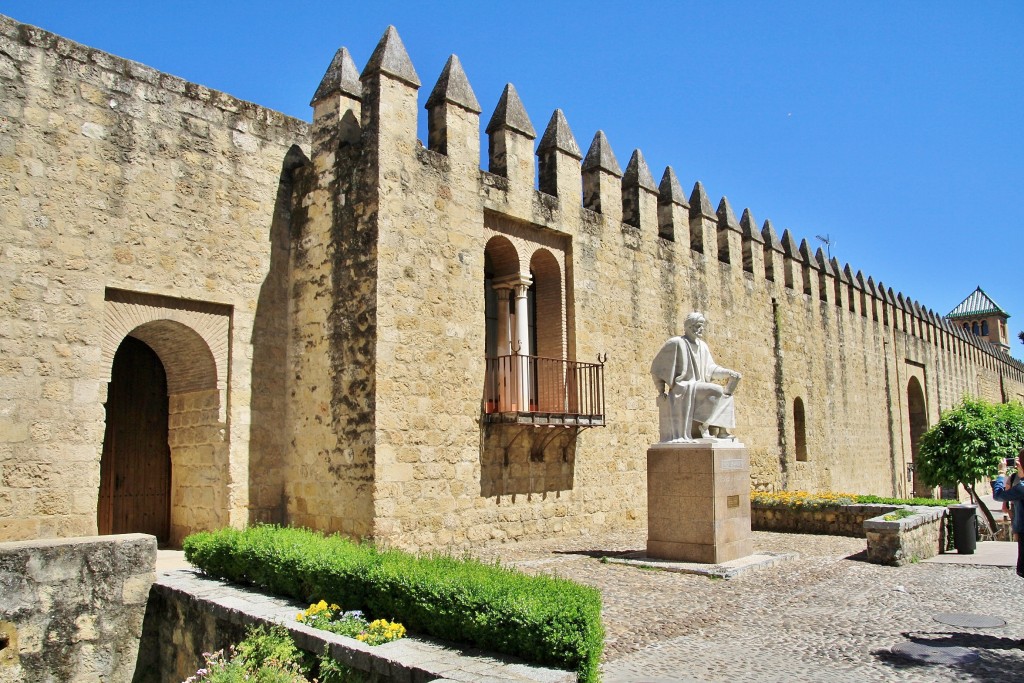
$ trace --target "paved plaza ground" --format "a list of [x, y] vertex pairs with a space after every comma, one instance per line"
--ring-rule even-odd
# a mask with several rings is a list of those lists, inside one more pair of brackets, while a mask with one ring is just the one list
[[[902, 567], [877, 566], [863, 561], [865, 539], [761, 532], [752, 534], [756, 552], [797, 553], [796, 559], [724, 580], [609, 563], [599, 559], [645, 548], [645, 536], [643, 531], [485, 547], [473, 552], [478, 558], [516, 565], [526, 572], [557, 574], [601, 589], [607, 638], [603, 671], [605, 683], [680, 681], [824, 681], [831, 683], [877, 681], [958, 681], [1007, 682], [1024, 680], [1024, 582], [1007, 567], [963, 563], [993, 561], [1006, 565], [1016, 547], [1011, 544], [990, 545], [976, 556], [948, 556]], [[976, 661], [959, 664], [916, 664], [891, 654], [891, 648], [904, 642], [963, 647], [977, 654]], [[935, 615], [953, 612], [999, 617], [1007, 625], [985, 629], [949, 626], [933, 619]], [[162, 552], [162, 561], [173, 563], [174, 559]]]
[[[605, 683], [632, 681], [988, 681], [1023, 681], [1024, 671], [1024, 582], [1008, 567], [961, 564], [971, 558], [946, 556], [958, 562], [925, 562], [899, 567], [880, 566], [864, 562], [865, 539], [761, 532], [753, 532], [755, 551], [797, 553], [797, 559], [725, 580], [603, 563], [598, 558], [645, 548], [643, 532], [487, 548], [474, 554], [519, 566], [523, 571], [554, 573], [597, 587], [602, 591], [607, 634], [604, 673]], [[958, 665], [914, 664], [891, 654], [892, 645], [911, 642], [966, 647], [980, 655], [975, 662]], [[1004, 627], [979, 629], [948, 626], [933, 619], [936, 614], [958, 612], [999, 617], [1007, 622]], [[997, 548], [1005, 559], [1011, 543]]]

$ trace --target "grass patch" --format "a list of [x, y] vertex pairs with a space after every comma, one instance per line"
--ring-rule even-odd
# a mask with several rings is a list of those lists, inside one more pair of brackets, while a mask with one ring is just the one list
[[882, 520], [889, 521], [895, 521], [914, 516], [917, 512], [910, 509], [903, 508], [884, 515]]

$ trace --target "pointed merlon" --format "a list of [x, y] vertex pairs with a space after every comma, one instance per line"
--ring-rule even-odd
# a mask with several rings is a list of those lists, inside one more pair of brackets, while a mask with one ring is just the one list
[[850, 284], [851, 281], [848, 263], [845, 269], [841, 267], [836, 257], [832, 257], [830, 261], [833, 271], [843, 284]]
[[749, 208], [745, 208], [741, 216], [740, 221], [741, 232], [743, 237], [760, 244], [764, 244], [764, 240], [756, 226], [756, 222]]
[[896, 297], [896, 305], [901, 309], [908, 312], [911, 310], [908, 304], [909, 302], [905, 300], [901, 291]]
[[624, 187], [639, 187], [656, 194], [658, 190], [647, 164], [640, 150], [636, 149], [631, 156], [630, 160], [623, 176], [622, 181]]
[[866, 290], [875, 298], [884, 299], [876, 286], [872, 276], [868, 276], [866, 283]]
[[727, 197], [723, 196], [720, 201], [716, 213], [720, 226], [739, 232], [740, 226], [728, 201]]
[[835, 272], [832, 268], [831, 264], [822, 248], [818, 247], [815, 253], [815, 261], [817, 262], [819, 269], [828, 275], [836, 276]]
[[772, 248], [773, 250], [781, 252], [783, 251], [783, 246], [778, 236], [770, 219], [766, 219], [761, 230], [761, 234], [764, 240], [765, 244]]
[[361, 80], [365, 80], [369, 76], [376, 74], [384, 74], [402, 81], [415, 88], [419, 88], [421, 83], [405, 48], [394, 25], [388, 27], [375, 49], [362, 72]]
[[892, 305], [897, 305], [893, 289], [890, 287], [886, 290], [883, 286], [881, 282], [879, 282], [879, 286], [880, 290], [885, 296], [887, 301]]
[[577, 160], [582, 159], [582, 154], [562, 110], [557, 108], [553, 113], [538, 145], [537, 152], [539, 153], [551, 150], [557, 150]]
[[869, 289], [866, 281], [861, 270], [858, 270], [854, 281], [857, 288], [863, 291], [870, 292], [871, 290]]
[[468, 111], [479, 114], [481, 109], [459, 59], [456, 55], [452, 54], [449, 58], [426, 102], [425, 106], [428, 110], [443, 102], [454, 104]]
[[356, 99], [362, 99], [362, 87], [357, 69], [347, 48], [341, 47], [335, 54], [310, 103], [311, 105], [334, 94], [344, 94]]
[[505, 87], [486, 129], [486, 133], [490, 134], [502, 128], [513, 130], [532, 140], [536, 138], [536, 133], [514, 86], [509, 82]]
[[802, 239], [799, 248], [800, 254], [804, 262], [813, 269], [817, 270], [819, 267], [813, 255], [810, 251], [809, 245], [805, 239]]
[[583, 171], [603, 170], [617, 177], [622, 178], [622, 172], [609, 143], [603, 131], [599, 130], [595, 135], [591, 145], [583, 161], [582, 167]]
[[781, 240], [784, 254], [795, 260], [802, 260], [800, 249], [790, 231], [786, 229], [783, 234]]
[[700, 181], [697, 181], [691, 193], [690, 199], [691, 215], [698, 213], [703, 216], [710, 219], [717, 220], [717, 216], [712, 207], [705, 189]]
[[689, 205], [680, 183], [674, 171], [671, 166], [667, 166], [665, 170], [659, 186], [659, 204], [675, 204], [684, 208], [689, 208]]

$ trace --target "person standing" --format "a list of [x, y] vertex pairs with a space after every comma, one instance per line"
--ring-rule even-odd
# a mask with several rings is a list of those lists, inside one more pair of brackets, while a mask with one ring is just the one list
[[1009, 484], [1006, 477], [1007, 465], [1004, 459], [1000, 461], [999, 475], [992, 483], [993, 498], [997, 501], [1011, 503], [1012, 512], [1011, 523], [1012, 530], [1016, 536], [1018, 551], [1016, 570], [1017, 575], [1024, 578], [1024, 448], [1018, 454], [1016, 461], [1017, 476], [1015, 482]]

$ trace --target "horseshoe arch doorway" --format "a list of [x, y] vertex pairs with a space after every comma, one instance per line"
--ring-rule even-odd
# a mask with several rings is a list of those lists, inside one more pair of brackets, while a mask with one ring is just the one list
[[166, 371], [158, 355], [145, 342], [128, 335], [120, 345], [114, 357], [106, 405], [106, 425], [101, 462], [97, 521], [100, 534], [144, 533], [155, 535], [160, 544], [167, 544], [170, 534], [171, 458], [168, 440], [169, 406]]

